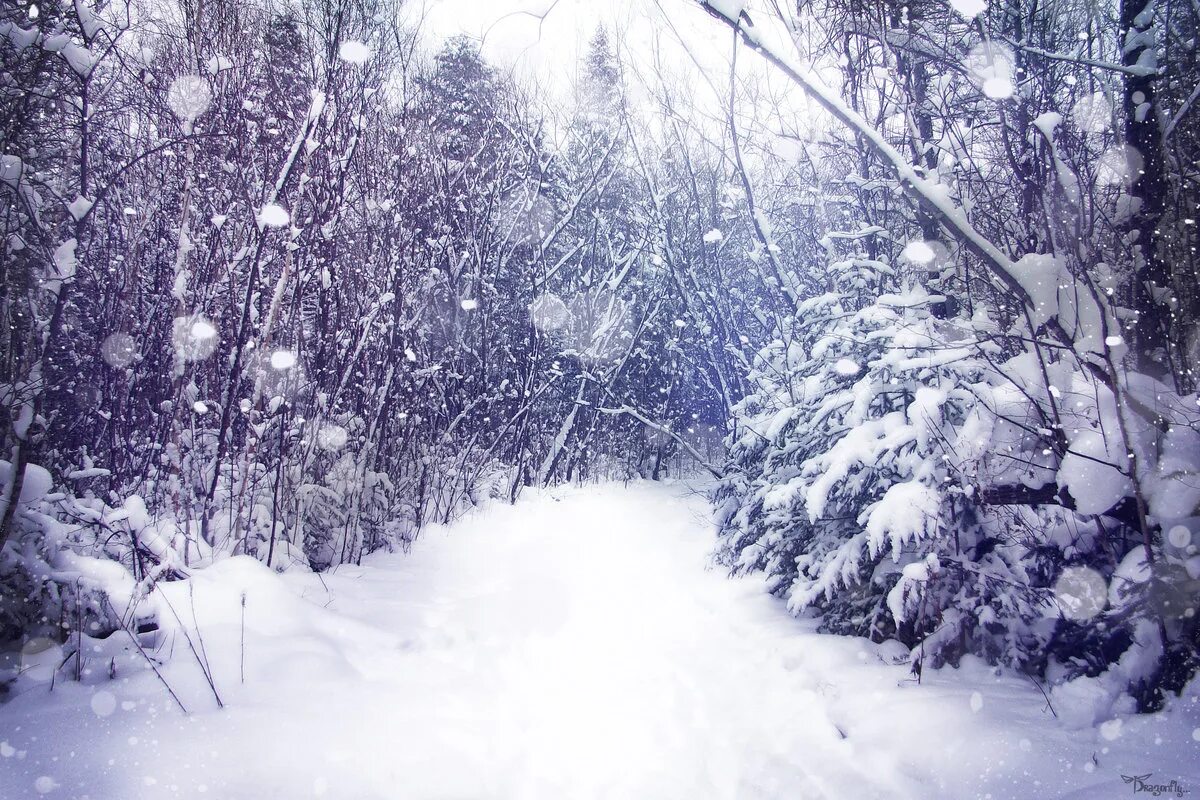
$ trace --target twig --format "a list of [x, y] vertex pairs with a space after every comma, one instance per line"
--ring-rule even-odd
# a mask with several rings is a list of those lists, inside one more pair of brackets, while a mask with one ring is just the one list
[[130, 634], [131, 639], [158, 679], [183, 712], [187, 715], [189, 712], [174, 691], [167, 682], [157, 667], [154, 661], [146, 652], [137, 638], [136, 633], [131, 633], [125, 626], [124, 620], [120, 618], [106, 593], [104, 596], [105, 603], [108, 604], [114, 616], [120, 623], [122, 628], [125, 632]]
[[206, 662], [197, 650], [193, 641], [186, 627], [166, 595], [164, 593], [163, 599], [177, 622], [193, 655], [198, 663], [205, 678], [214, 696], [219, 707], [223, 708], [224, 705], [220, 697]]
[[241, 619], [240, 642], [240, 673], [241, 683], [245, 684], [244, 669], [245, 639], [245, 618], [246, 596], [244, 591], [241, 596]]
[[1047, 708], [1051, 711], [1052, 715], [1057, 719], [1057, 714], [1053, 707], [1048, 695], [1041, 685], [1033, 676], [1023, 672], [1026, 676], [1039, 690], [1045, 699]]

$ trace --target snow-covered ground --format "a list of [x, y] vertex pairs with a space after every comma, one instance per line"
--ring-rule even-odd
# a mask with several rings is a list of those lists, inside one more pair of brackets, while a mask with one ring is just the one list
[[884, 663], [888, 650], [861, 640], [813, 634], [811, 622], [793, 619], [755, 580], [732, 580], [706, 567], [712, 542], [705, 501], [682, 486], [636, 485], [558, 489], [482, 512], [448, 529], [427, 530], [410, 555], [381, 555], [324, 576], [296, 573], [278, 577], [247, 557], [221, 563], [170, 589], [170, 601], [208, 663], [226, 708], [220, 711], [179, 626], [165, 631], [163, 677], [191, 713], [185, 717], [141, 657], [114, 642], [87, 662], [86, 680], [50, 686], [23, 679], [13, 700], [0, 708], [0, 798], [139, 798], [398, 798], [415, 800], [611, 798], [615, 800], [802, 798], [1119, 798], [1139, 795], [1123, 775], [1200, 791], [1200, 714], [1195, 696], [1184, 698], [1168, 713], [1079, 728], [1052, 716], [1039, 690], [1020, 676], [998, 675], [978, 663], [926, 675], [921, 687], [909, 681], [907, 668]]

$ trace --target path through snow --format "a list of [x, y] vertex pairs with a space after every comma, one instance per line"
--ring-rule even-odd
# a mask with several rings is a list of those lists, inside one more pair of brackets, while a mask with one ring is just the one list
[[[679, 486], [617, 485], [555, 490], [509, 506], [494, 506], [450, 528], [427, 530], [410, 555], [380, 555], [330, 575], [274, 575], [250, 559], [234, 559], [203, 571], [192, 581], [197, 619], [183, 583], [172, 586], [170, 598], [190, 627], [199, 628], [225, 708], [219, 711], [178, 631], [167, 639], [174, 652], [163, 674], [193, 713], [184, 717], [137, 659], [126, 653], [114, 682], [98, 670], [83, 684], [28, 688], [0, 711], [0, 796], [102, 798], [306, 798], [436, 800], [599, 800], [871, 798], [1093, 798], [1130, 796], [1120, 775], [1153, 775], [1200, 789], [1194, 710], [1073, 731], [1051, 717], [1035, 687], [977, 665], [930, 674], [919, 688], [867, 641], [811, 634], [811, 623], [792, 619], [756, 580], [732, 580], [705, 568], [712, 543], [705, 502]], [[246, 595], [245, 683], [240, 682], [241, 593]]]

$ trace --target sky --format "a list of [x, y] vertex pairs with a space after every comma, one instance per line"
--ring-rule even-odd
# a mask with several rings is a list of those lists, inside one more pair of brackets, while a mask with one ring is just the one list
[[[662, 85], [669, 85], [671, 95], [690, 110], [690, 123], [706, 127], [718, 137], [725, 123], [732, 33], [703, 9], [697, 0], [409, 0], [408, 13], [419, 25], [431, 49], [450, 35], [463, 34], [482, 41], [483, 56], [497, 69], [511, 71], [518, 80], [536, 82], [538, 94], [563, 108], [571, 108], [579, 64], [598, 25], [604, 25], [625, 69], [627, 99], [654, 106], [662, 100]], [[742, 50], [737, 63], [742, 86], [738, 93], [737, 116], [743, 133], [762, 125], [775, 134], [760, 141], [769, 148], [784, 147], [794, 152], [794, 135], [808, 136], [828, 123], [823, 112], [811, 106], [797, 87], [756, 56]]]
[[554, 92], [568, 88], [581, 56], [598, 25], [602, 24], [613, 34], [612, 39], [627, 63], [648, 62], [650, 51], [657, 40], [666, 61], [682, 68], [693, 68], [692, 58], [718, 68], [726, 63], [729, 37], [693, 0], [411, 0], [410, 15], [424, 14], [423, 29], [433, 42], [460, 33], [483, 40], [483, 54], [496, 66], [513, 70], [518, 76], [533, 78]]

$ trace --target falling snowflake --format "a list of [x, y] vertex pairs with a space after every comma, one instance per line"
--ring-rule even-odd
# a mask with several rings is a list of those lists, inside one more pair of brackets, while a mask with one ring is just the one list
[[500, 234], [516, 244], [537, 245], [553, 227], [556, 215], [553, 205], [543, 192], [539, 182], [531, 180], [522, 183], [502, 197], [497, 217], [497, 227]]
[[128, 333], [118, 332], [107, 336], [101, 344], [101, 355], [104, 361], [111, 367], [120, 369], [130, 366], [139, 356], [138, 348], [133, 338]]
[[261, 208], [258, 217], [258, 221], [261, 227], [284, 227], [288, 225], [290, 221], [290, 214], [286, 209], [275, 203], [268, 203]]
[[205, 359], [214, 353], [219, 342], [219, 335], [213, 324], [201, 315], [190, 315], [176, 318], [172, 336], [174, 348], [177, 355], [182, 361], [197, 361]]
[[208, 82], [202, 77], [195, 75], [183, 75], [174, 79], [168, 89], [167, 102], [174, 114], [187, 126], [206, 112], [210, 106], [213, 98]]
[[295, 353], [287, 350], [280, 349], [273, 352], [269, 359], [270, 366], [274, 369], [280, 371], [288, 370], [295, 366], [297, 359]]
[[914, 264], [923, 265], [931, 263], [934, 259], [936, 254], [933, 248], [929, 243], [920, 240], [916, 240], [908, 243], [904, 248], [902, 252], [903, 257]]
[[116, 697], [108, 691], [100, 690], [93, 695], [90, 701], [90, 705], [93, 712], [100, 717], [108, 717], [116, 710], [117, 704]]
[[352, 40], [348, 40], [340, 43], [338, 54], [341, 59], [346, 62], [358, 65], [366, 63], [372, 56], [372, 51], [370, 47], [363, 42]]
[[339, 425], [331, 423], [325, 423], [320, 426], [317, 435], [317, 445], [325, 450], [332, 451], [336, 451], [342, 449], [348, 441], [348, 433], [346, 429]]
[[1098, 183], [1105, 186], [1130, 186], [1141, 173], [1144, 166], [1144, 160], [1140, 152], [1132, 146], [1122, 144], [1110, 148], [1103, 153], [1098, 161], [1096, 178]]
[[569, 326], [571, 319], [571, 314], [567, 306], [560, 297], [552, 293], [546, 292], [539, 295], [529, 306], [530, 319], [536, 328], [544, 333], [549, 333], [560, 331]]
[[1064, 569], [1055, 584], [1053, 589], [1055, 598], [1064, 617], [1074, 621], [1084, 621], [1092, 619], [1103, 611], [1107, 604], [1108, 587], [1104, 577], [1094, 570], [1084, 566], [1072, 566]]
[[1071, 119], [1080, 130], [1090, 133], [1104, 133], [1111, 125], [1113, 114], [1113, 106], [1104, 93], [1098, 92], [1082, 97], [1076, 101], [1071, 110]]
[[994, 99], [1003, 99], [1014, 95], [1015, 57], [1010, 49], [995, 42], [987, 42], [974, 46], [968, 53], [965, 62], [968, 74], [977, 87], [988, 97]]
[[1176, 525], [1169, 530], [1167, 538], [1171, 545], [1180, 549], [1185, 548], [1191, 543], [1192, 537], [1191, 531], [1185, 525]]

